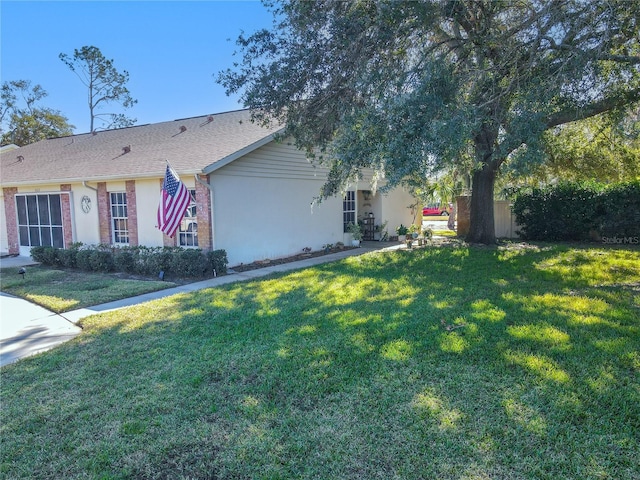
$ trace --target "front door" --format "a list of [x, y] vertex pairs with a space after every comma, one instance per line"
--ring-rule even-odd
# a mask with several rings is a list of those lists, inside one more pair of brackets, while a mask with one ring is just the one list
[[16, 202], [20, 251], [20, 256], [29, 256], [31, 247], [38, 246], [50, 246], [64, 248], [64, 240], [62, 220], [61, 194], [35, 194], [21, 195], [15, 196]]

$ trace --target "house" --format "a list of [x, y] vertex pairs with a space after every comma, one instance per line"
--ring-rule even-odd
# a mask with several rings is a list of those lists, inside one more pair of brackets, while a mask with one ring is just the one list
[[[280, 127], [265, 128], [252, 122], [250, 111], [241, 110], [224, 113], [50, 139], [1, 153], [0, 251], [28, 256], [32, 246], [47, 245], [66, 248], [75, 242], [90, 244], [199, 247], [205, 250], [226, 249], [230, 266], [268, 258], [273, 259], [297, 253], [306, 247], [317, 250], [324, 245], [350, 241], [344, 224], [362, 218], [379, 225], [386, 221], [388, 233], [393, 233], [398, 224], [412, 224], [414, 212], [410, 206], [416, 203], [406, 191], [398, 187], [385, 195], [370, 191], [370, 174], [349, 189], [344, 198], [332, 198], [312, 206], [329, 170], [310, 164], [304, 153], [288, 142], [273, 139]], [[156, 228], [156, 214], [167, 162], [171, 165], [191, 192], [192, 201], [176, 237], [170, 238]]]

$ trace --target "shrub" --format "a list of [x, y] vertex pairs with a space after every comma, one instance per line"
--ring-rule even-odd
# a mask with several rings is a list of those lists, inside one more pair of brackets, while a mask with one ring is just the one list
[[226, 251], [221, 249], [207, 252], [207, 260], [209, 271], [212, 275], [223, 275], [227, 273], [227, 269], [228, 261]]
[[518, 194], [514, 202], [513, 211], [520, 228], [518, 232], [522, 238], [530, 240], [546, 240], [555, 241], [586, 240], [608, 236], [635, 237], [640, 235], [640, 181], [611, 185], [593, 183], [566, 183], [534, 189], [529, 192]]
[[181, 277], [199, 277], [203, 276], [207, 268], [205, 257], [200, 249], [183, 249], [173, 253], [171, 266], [170, 270], [172, 274]]
[[136, 257], [135, 253], [132, 249], [128, 247], [118, 248], [114, 249], [113, 254], [113, 259], [114, 267], [117, 271], [129, 273], [134, 273], [136, 269]]
[[80, 243], [75, 243], [68, 249], [60, 249], [52, 247], [32, 247], [31, 254], [35, 260], [45, 265], [61, 265], [68, 268], [76, 268], [87, 271], [107, 272], [116, 271], [152, 276], [156, 276], [161, 271], [179, 277], [201, 277], [208, 274], [212, 276], [226, 274], [228, 261], [225, 250], [210, 251], [205, 253], [200, 249], [186, 249], [179, 247], [146, 247], [142, 246], [113, 248], [107, 245], [89, 246], [84, 246]]
[[51, 266], [57, 265], [56, 248], [49, 246], [36, 246], [31, 249], [30, 253], [32, 258], [36, 261], [44, 265]]
[[161, 247], [159, 248], [152, 248], [148, 249], [144, 258], [144, 264], [145, 274], [150, 275], [156, 275], [161, 271], [167, 273], [171, 272], [172, 260], [173, 253], [176, 249], [173, 247]]
[[71, 245], [69, 249], [57, 249], [56, 254], [59, 263], [62, 267], [69, 268], [76, 268], [77, 264], [77, 254], [82, 245], [82, 242], [76, 242]]
[[91, 271], [101, 272], [105, 273], [113, 271], [115, 269], [114, 260], [114, 256], [112, 252], [108, 250], [96, 249], [98, 250], [92, 250], [89, 259], [89, 263]]
[[81, 270], [90, 271], [92, 270], [90, 261], [92, 250], [88, 248], [84, 248], [79, 250], [76, 256], [76, 267]]
[[598, 226], [598, 230], [602, 237], [640, 237], [640, 181], [612, 185], [606, 192], [602, 197], [599, 207]]

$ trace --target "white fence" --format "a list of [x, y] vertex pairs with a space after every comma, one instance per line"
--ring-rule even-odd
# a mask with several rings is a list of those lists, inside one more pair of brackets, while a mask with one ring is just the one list
[[[518, 238], [516, 233], [517, 229], [517, 225], [515, 221], [515, 217], [511, 209], [511, 203], [508, 201], [494, 201], [494, 220], [495, 234], [497, 238]], [[462, 196], [457, 198], [457, 223], [459, 235], [467, 235], [469, 227], [469, 203], [470, 197]]]

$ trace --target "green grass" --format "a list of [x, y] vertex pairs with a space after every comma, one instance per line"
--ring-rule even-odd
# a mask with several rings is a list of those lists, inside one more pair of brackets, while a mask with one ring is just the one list
[[453, 230], [447, 230], [449, 229], [445, 230], [433, 230], [433, 235], [440, 236], [453, 237], [457, 237], [457, 232]]
[[24, 298], [57, 313], [109, 302], [175, 286], [175, 283], [149, 280], [136, 280], [121, 278], [115, 275], [94, 273], [70, 270], [60, 270], [38, 266], [27, 267], [27, 272], [24, 277], [18, 274], [18, 268], [5, 268], [0, 270], [0, 291]]
[[183, 294], [87, 318], [82, 335], [56, 349], [2, 368], [0, 432], [1, 478], [204, 479], [640, 479], [640, 252], [636, 249], [542, 246], [499, 248], [440, 247], [375, 253], [254, 281]]

